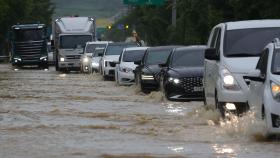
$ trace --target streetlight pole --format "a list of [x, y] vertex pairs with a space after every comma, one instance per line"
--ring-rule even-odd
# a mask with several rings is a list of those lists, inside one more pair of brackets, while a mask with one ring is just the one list
[[177, 0], [173, 0], [172, 3], [172, 26], [176, 27], [176, 23], [177, 19], [176, 21], [177, 17]]

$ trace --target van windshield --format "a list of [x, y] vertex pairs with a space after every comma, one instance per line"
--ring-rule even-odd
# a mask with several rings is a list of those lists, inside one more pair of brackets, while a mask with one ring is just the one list
[[107, 44], [103, 44], [99, 43], [100, 44], [94, 43], [96, 44], [88, 44], [85, 49], [85, 52], [88, 53], [93, 53], [97, 47], [100, 48], [105, 48]]
[[84, 48], [86, 44], [86, 42], [91, 41], [92, 41], [92, 36], [90, 35], [65, 35], [60, 37], [60, 48], [65, 49], [71, 49], [80, 48], [78, 47]]
[[146, 59], [146, 60], [145, 64], [148, 65], [154, 65], [166, 63], [167, 60], [169, 55], [170, 55], [171, 51], [172, 50], [154, 50], [149, 52], [148, 53]]
[[172, 60], [172, 67], [176, 68], [179, 67], [203, 67], [204, 61], [204, 49], [200, 49], [194, 50], [195, 49], [191, 49], [189, 50], [181, 50], [174, 52]]
[[225, 36], [224, 55], [227, 57], [244, 57], [255, 56], [259, 56], [263, 48], [270, 42], [275, 38], [280, 36], [280, 28], [255, 28], [253, 29], [251, 28], [249, 29], [231, 30], [227, 31], [226, 35]]
[[271, 72], [274, 74], [280, 75], [280, 50], [279, 50], [275, 51], [275, 52], [273, 56], [272, 63]]
[[145, 51], [146, 50], [132, 50], [124, 52], [123, 57], [123, 61], [126, 62], [132, 62], [140, 60], [143, 58]]

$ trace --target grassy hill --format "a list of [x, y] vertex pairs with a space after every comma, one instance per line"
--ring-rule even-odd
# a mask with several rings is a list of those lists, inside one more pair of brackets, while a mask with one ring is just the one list
[[99, 21], [100, 25], [105, 25], [110, 22], [110, 18], [119, 13], [125, 8], [123, 4], [122, 5], [122, 0], [52, 0], [55, 6], [55, 13], [53, 17], [69, 16], [74, 15], [85, 16], [89, 16], [96, 17], [97, 19], [97, 24]]

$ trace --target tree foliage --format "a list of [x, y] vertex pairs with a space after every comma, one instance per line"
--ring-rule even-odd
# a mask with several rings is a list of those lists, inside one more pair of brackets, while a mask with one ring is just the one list
[[[111, 30], [107, 35], [108, 38], [123, 40], [124, 36], [129, 36], [129, 34], [132, 29], [136, 29], [144, 40], [145, 40], [151, 45], [180, 44], [188, 45], [193, 44], [205, 44], [207, 40], [211, 28], [221, 22], [245, 20], [264, 19], [275, 19], [280, 18], [280, 12], [278, 12], [280, 8], [280, 3], [276, 3], [272, 0], [262, 1], [264, 0], [177, 0], [177, 24], [176, 28], [171, 25], [171, 0], [166, 0], [165, 5], [157, 7], [153, 6], [136, 6], [122, 19], [115, 24], [115, 26], [121, 23], [126, 23], [132, 25], [131, 30], [123, 32], [116, 29]], [[117, 37], [114, 32], [119, 32]]]

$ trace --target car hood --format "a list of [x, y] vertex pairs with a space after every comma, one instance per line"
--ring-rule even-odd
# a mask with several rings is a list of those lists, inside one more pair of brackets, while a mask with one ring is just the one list
[[104, 58], [102, 59], [109, 61], [118, 61], [119, 59], [119, 55], [107, 55], [109, 56], [104, 56]]
[[169, 71], [169, 76], [172, 77], [177, 77], [181, 78], [188, 77], [199, 77], [203, 76], [203, 74], [204, 68], [202, 67], [182, 67], [180, 68], [171, 68]]
[[255, 69], [258, 61], [259, 59], [259, 57], [242, 57], [238, 58], [225, 58], [224, 63], [225, 66], [230, 72], [235, 73], [241, 73], [246, 74]]
[[121, 62], [120, 65], [122, 67], [130, 68], [134, 70], [135, 70], [135, 69], [137, 65], [134, 64], [134, 62]]

